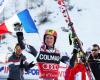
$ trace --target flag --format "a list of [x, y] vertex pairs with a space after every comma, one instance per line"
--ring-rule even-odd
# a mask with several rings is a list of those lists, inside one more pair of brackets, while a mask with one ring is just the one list
[[65, 80], [68, 80], [70, 75], [71, 69], [72, 69], [69, 65], [65, 72]]
[[5, 23], [2, 23], [0, 26], [0, 34], [7, 33], [9, 32], [6, 27]]
[[80, 64], [77, 64], [72, 68], [69, 67], [66, 71], [66, 75], [65, 73], [66, 77], [65, 75], [65, 80], [91, 80], [91, 79], [86, 70], [86, 68], [84, 64], [78, 63]]
[[[18, 31], [20, 27], [18, 26], [16, 26], [16, 24], [20, 24], [24, 31], [27, 33], [37, 33], [38, 31], [34, 22], [32, 19], [30, 14], [28, 10], [26, 9], [21, 12], [12, 16], [12, 17], [7, 20], [3, 21], [5, 22], [1, 24], [0, 27], [0, 34], [8, 32], [14, 32]], [[21, 25], [21, 24], [22, 24], [23, 25]]]

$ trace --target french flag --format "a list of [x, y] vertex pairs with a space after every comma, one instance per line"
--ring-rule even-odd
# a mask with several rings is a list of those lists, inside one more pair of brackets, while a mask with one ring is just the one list
[[14, 32], [18, 31], [18, 26], [16, 26], [16, 24], [20, 24], [22, 28], [22, 30], [26, 32], [27, 33], [38, 33], [38, 31], [34, 22], [33, 21], [29, 12], [26, 8], [25, 10], [24, 10], [21, 12], [12, 16], [12, 17], [7, 20], [4, 21], [0, 26], [0, 34], [6, 33], [9, 32]]

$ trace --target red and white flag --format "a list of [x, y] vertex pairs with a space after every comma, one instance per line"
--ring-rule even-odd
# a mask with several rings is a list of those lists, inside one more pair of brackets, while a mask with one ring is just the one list
[[77, 64], [72, 68], [69, 67], [67, 71], [66, 69], [66, 73], [65, 80], [91, 80], [90, 75], [89, 77], [89, 73], [87, 73], [86, 68], [84, 64]]

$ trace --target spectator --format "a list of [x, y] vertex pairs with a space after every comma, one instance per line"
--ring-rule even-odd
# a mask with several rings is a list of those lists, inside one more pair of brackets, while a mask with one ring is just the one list
[[15, 47], [14, 51], [11, 56], [10, 56], [8, 60], [9, 66], [9, 76], [7, 80], [24, 80], [24, 78], [23, 76], [25, 69], [26, 71], [31, 67], [32, 63], [28, 64], [25, 60], [26, 60], [26, 58], [22, 53], [22, 49], [21, 49], [19, 44], [17, 43]]
[[91, 53], [88, 59], [89, 63], [90, 63], [90, 67], [93, 73], [96, 80], [100, 80], [100, 66], [99, 68], [100, 64], [99, 61], [100, 63], [100, 52], [99, 54], [100, 48], [98, 44], [94, 44], [92, 45], [93, 47]]
[[93, 44], [93, 48], [91, 53], [89, 57], [89, 60], [98, 59], [100, 59], [100, 52], [99, 54], [100, 48], [98, 44]]

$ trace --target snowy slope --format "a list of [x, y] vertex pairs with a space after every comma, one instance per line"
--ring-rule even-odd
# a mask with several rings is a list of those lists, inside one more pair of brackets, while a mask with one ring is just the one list
[[[39, 51], [40, 46], [42, 43], [43, 35], [46, 29], [51, 28], [56, 30], [58, 34], [56, 46], [62, 53], [65, 52], [67, 52], [69, 56], [71, 56], [71, 52], [73, 48], [74, 47], [69, 45], [68, 36], [68, 32], [63, 32], [61, 29], [61, 27], [68, 27], [67, 24], [64, 19], [61, 12], [60, 11], [59, 6], [56, 1], [56, 0], [22, 0], [9, 0], [8, 4], [6, 4], [6, 6], [3, 11], [0, 6], [0, 13], [0, 24], [4, 19], [10, 18], [13, 14], [21, 11], [26, 8], [28, 8], [33, 19], [34, 20], [37, 27], [39, 31], [39, 34], [30, 34], [24, 33], [25, 41], [27, 44], [31, 44], [32, 45]], [[70, 11], [69, 12], [70, 18], [71, 18], [75, 28], [77, 34], [79, 38], [83, 43], [83, 49], [86, 51], [92, 44], [96, 43], [100, 44], [100, 37], [99, 39], [100, 31], [100, 26], [99, 28], [100, 22], [99, 23], [100, 15], [100, 8], [99, 10], [100, 5], [100, 1], [98, 0], [70, 0], [70, 4], [74, 6], [74, 8]], [[16, 36], [14, 33], [13, 36], [9, 34], [6, 34], [6, 39], [2, 40], [0, 43], [0, 53], [1, 59], [0, 57], [0, 62], [5, 62], [8, 55], [12, 55], [10, 54], [14, 49], [14, 47], [17, 42]], [[49, 21], [43, 24], [40, 24], [39, 21], [41, 12], [46, 11], [44, 10], [51, 12], [48, 17]], [[43, 5], [42, 5], [39, 7], [36, 5], [41, 3], [41, 1], [44, 1]], [[32, 55], [26, 54], [27, 57], [29, 57]], [[32, 2], [31, 4], [31, 1], [34, 1]], [[33, 3], [33, 2], [37, 2], [35, 3]], [[31, 58], [30, 58], [31, 60], [33, 59]]]
[[[66, 24], [62, 15], [60, 11], [59, 6], [56, 1], [52, 0], [48, 1], [50, 0], [44, 0], [44, 4], [42, 6], [31, 9], [29, 9], [30, 13], [32, 17], [36, 22], [35, 22], [37, 27], [39, 31], [39, 34], [25, 34], [25, 42], [27, 43], [35, 46], [38, 51], [42, 41], [43, 35], [46, 29], [51, 28], [55, 29], [58, 33], [58, 36], [56, 46], [62, 52], [68, 52], [69, 55], [69, 57], [72, 50], [72, 46], [69, 45], [68, 37], [68, 33], [63, 32], [61, 29], [61, 27], [66, 27], [67, 29], [67, 24]], [[96, 0], [89, 1], [85, 0], [70, 0], [71, 4], [75, 6], [74, 7], [69, 13], [75, 28], [76, 32], [78, 35], [80, 39], [83, 43], [83, 49], [85, 50], [89, 47], [94, 43], [99, 43], [99, 33], [100, 35], [99, 28], [99, 24], [100, 26], [99, 19], [100, 14], [99, 3], [100, 1]], [[30, 3], [25, 0], [24, 1], [17, 0], [17, 3], [16, 0], [13, 0], [9, 1], [9, 4], [7, 4], [7, 7], [5, 7], [5, 11], [6, 10], [4, 15], [8, 17], [8, 18], [12, 16], [15, 12], [19, 12], [24, 9], [29, 7]], [[39, 17], [38, 17], [41, 12], [45, 11], [46, 10], [52, 12], [52, 14], [50, 14], [48, 18], [49, 18], [50, 21], [43, 24], [39, 25]], [[13, 40], [14, 39], [13, 37], [11, 38], [7, 36], [7, 38], [6, 40], [8, 44], [6, 45], [10, 46], [10, 44], [15, 45], [16, 41], [17, 42], [15, 38], [15, 43], [9, 43], [9, 40]], [[82, 9], [82, 11], [77, 11], [80, 9]], [[8, 13], [7, 15], [6, 13], [7, 11]], [[1, 46], [0, 48], [2, 48]]]
[[[74, 3], [75, 4], [75, 8], [73, 9], [71, 13], [73, 15], [71, 15], [73, 19], [73, 21], [75, 24], [74, 23], [75, 27], [75, 28], [79, 37], [82, 41], [84, 45], [84, 47], [83, 47], [85, 50], [93, 44], [96, 43], [100, 44], [99, 38], [100, 39], [99, 37], [100, 33], [99, 29], [100, 29], [99, 27], [100, 23], [99, 21], [100, 17], [100, 8], [99, 10], [100, 4], [99, 6], [100, 1], [98, 0], [87, 0], [89, 1], [85, 0], [74, 0], [73, 4]], [[81, 8], [82, 10], [81, 12], [77, 12], [76, 10]]]

